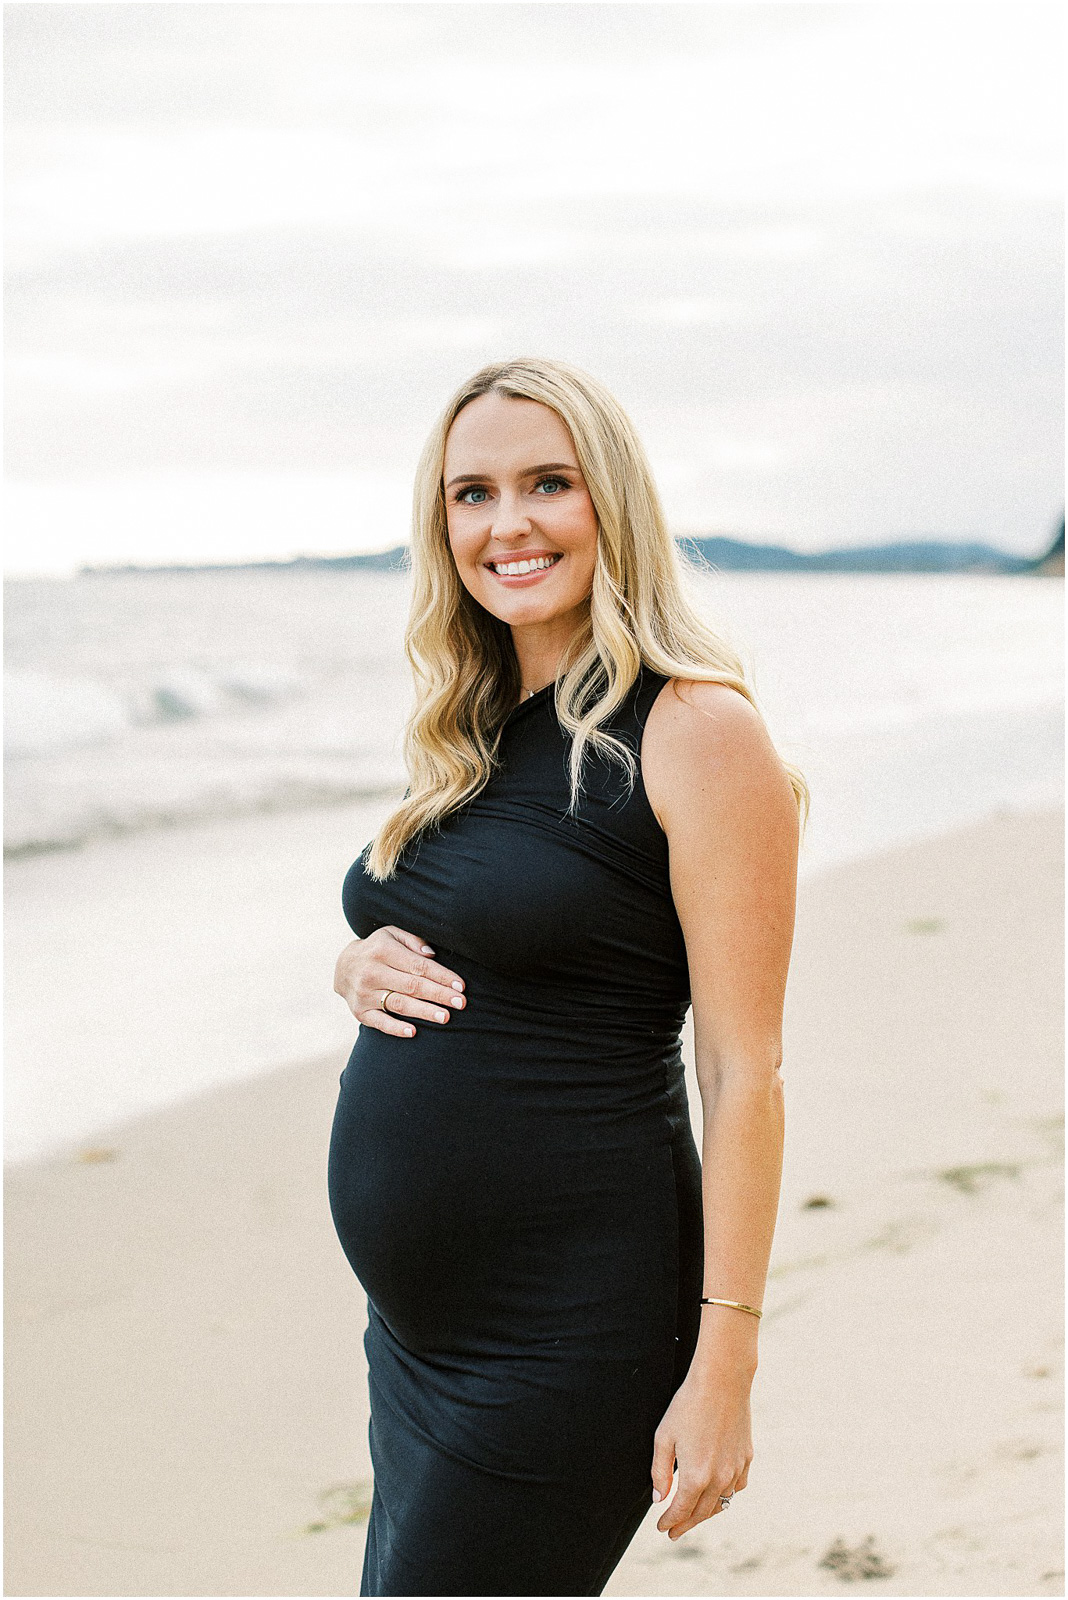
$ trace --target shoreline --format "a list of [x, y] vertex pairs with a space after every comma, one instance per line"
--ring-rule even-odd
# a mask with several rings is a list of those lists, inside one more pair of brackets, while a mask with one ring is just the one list
[[[606, 1595], [839, 1594], [849, 1573], [885, 1595], [1062, 1594], [1060, 1439], [1061, 995], [1063, 810], [1003, 815], [828, 868], [802, 882], [784, 1028], [787, 1156], [754, 1396], [755, 1460], [748, 1489], [731, 1511], [670, 1546], [647, 1520], [609, 1583]], [[345, 1044], [151, 1111], [85, 1146], [7, 1169], [8, 1594], [325, 1595], [357, 1592], [369, 1486], [363, 1294], [339, 1248], [326, 1204], [326, 1151]], [[691, 1113], [699, 1114], [690, 1061]]]

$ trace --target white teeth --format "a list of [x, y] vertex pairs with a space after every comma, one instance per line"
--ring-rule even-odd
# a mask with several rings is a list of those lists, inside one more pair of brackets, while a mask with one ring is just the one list
[[517, 576], [524, 575], [532, 571], [543, 570], [555, 564], [556, 557], [543, 557], [532, 560], [522, 560], [505, 564], [499, 563], [490, 563], [499, 575]]

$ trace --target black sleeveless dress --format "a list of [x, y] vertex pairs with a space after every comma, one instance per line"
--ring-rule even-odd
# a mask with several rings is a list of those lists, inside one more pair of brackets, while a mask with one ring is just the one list
[[[669, 888], [667, 843], [637, 775], [632, 788], [620, 763], [590, 757], [578, 814], [568, 816], [567, 736], [556, 719], [551, 686], [515, 708], [502, 731], [499, 768], [477, 798], [408, 845], [393, 879], [376, 884], [357, 859], [344, 882], [344, 912], [360, 938], [387, 922], [423, 937], [466, 984], [467, 1005], [442, 1025], [418, 1020], [415, 1038], [397, 1038], [363, 1027], [341, 1078], [327, 1167], [330, 1207], [340, 1242], [369, 1299], [367, 1332], [374, 1487], [360, 1594], [410, 1596], [598, 1596], [651, 1505], [653, 1433], [691, 1361], [698, 1333], [703, 1257], [700, 1163], [690, 1126], [678, 1035], [690, 1000], [685, 946]], [[646, 716], [665, 679], [644, 669], [609, 727], [638, 754]]]

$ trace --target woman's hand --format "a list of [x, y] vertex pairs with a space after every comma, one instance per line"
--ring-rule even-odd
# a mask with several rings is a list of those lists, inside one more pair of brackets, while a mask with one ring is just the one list
[[751, 1372], [715, 1373], [693, 1366], [674, 1396], [655, 1433], [652, 1472], [653, 1485], [659, 1500], [666, 1499], [672, 1484], [674, 1464], [678, 1460], [679, 1472], [675, 1495], [656, 1525], [674, 1541], [704, 1520], [725, 1510], [719, 1498], [745, 1488], [752, 1455], [750, 1402]]
[[[449, 1007], [461, 1009], [465, 1004], [463, 979], [431, 958], [434, 952], [423, 940], [397, 927], [384, 926], [362, 940], [354, 940], [342, 950], [335, 967], [334, 989], [346, 1002], [360, 1024], [399, 1037], [413, 1037], [416, 1029], [402, 1018], [419, 1018], [445, 1024], [449, 1018]], [[383, 1000], [388, 991], [388, 1011], [383, 1009]]]

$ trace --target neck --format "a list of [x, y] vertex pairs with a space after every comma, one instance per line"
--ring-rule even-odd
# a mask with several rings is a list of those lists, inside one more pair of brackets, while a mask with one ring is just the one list
[[577, 623], [584, 619], [568, 616], [524, 627], [513, 626], [511, 630], [517, 661], [523, 698], [530, 692], [536, 692], [555, 679], [565, 652], [574, 637]]

